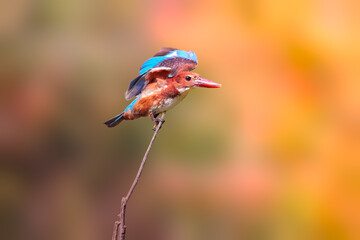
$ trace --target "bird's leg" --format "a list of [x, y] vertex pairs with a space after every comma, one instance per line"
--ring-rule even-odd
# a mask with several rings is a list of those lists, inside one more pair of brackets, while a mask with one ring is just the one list
[[152, 128], [155, 132], [156, 128], [161, 121], [162, 125], [165, 121], [165, 120], [161, 118], [157, 118], [160, 113], [155, 114], [155, 115], [152, 113], [149, 114], [149, 115], [152, 121], [156, 123], [155, 124], [153, 128]]

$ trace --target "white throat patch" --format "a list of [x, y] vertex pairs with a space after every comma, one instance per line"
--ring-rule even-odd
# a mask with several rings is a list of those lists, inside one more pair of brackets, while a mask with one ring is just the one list
[[184, 87], [176, 89], [181, 93], [179, 94], [181, 94], [188, 90], [190, 90], [191, 87]]

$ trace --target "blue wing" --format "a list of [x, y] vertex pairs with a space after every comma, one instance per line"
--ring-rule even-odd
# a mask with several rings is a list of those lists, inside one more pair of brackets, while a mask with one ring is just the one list
[[[152, 68], [156, 67], [157, 66], [161, 66], [173, 68], [179, 68], [178, 64], [176, 64], [176, 63], [180, 61], [182, 66], [183, 65], [189, 65], [189, 67], [192, 71], [196, 66], [198, 62], [196, 54], [192, 51], [187, 52], [183, 50], [179, 50], [171, 48], [162, 48], [159, 53], [155, 54], [154, 57], [153, 57], [149, 59], [141, 66], [139, 75], [140, 74], [141, 75], [145, 73]], [[166, 66], [160, 64], [164, 62], [164, 61], [167, 62]], [[164, 51], [164, 49], [169, 49], [168, 51]], [[171, 66], [171, 64], [174, 64], [174, 66]], [[164, 54], [165, 55], [160, 55], [160, 54]]]
[[138, 97], [134, 99], [131, 103], [132, 104], [130, 104], [125, 108], [124, 113], [125, 113], [129, 108], [131, 112], [136, 102], [139, 100], [140, 96], [138, 96]]
[[155, 79], [164, 79], [168, 78], [172, 71], [172, 69], [171, 68], [163, 67], [156, 67], [151, 69], [145, 74], [139, 75], [139, 76], [130, 82], [129, 88], [126, 92], [125, 95], [125, 99], [129, 101], [132, 97], [136, 96], [142, 92], [147, 85]]
[[128, 89], [125, 94], [125, 98], [128, 100], [139, 94], [146, 86], [151, 79], [146, 76], [151, 69], [158, 67], [162, 67], [171, 68], [172, 72], [167, 77], [173, 77], [179, 72], [185, 71], [189, 71], [194, 70], [198, 62], [196, 54], [192, 51], [187, 52], [183, 50], [179, 50], [174, 48], [161, 48], [159, 52], [155, 54], [152, 58], [148, 59], [140, 68], [139, 76], [132, 80], [130, 84]]
[[140, 75], [131, 81], [127, 91], [126, 91], [125, 95], [125, 99], [128, 100], [129, 100], [140, 93], [146, 86], [145, 73]]

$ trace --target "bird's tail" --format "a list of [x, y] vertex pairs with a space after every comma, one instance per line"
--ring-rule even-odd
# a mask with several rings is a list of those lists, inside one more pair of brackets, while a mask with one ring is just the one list
[[120, 114], [109, 120], [104, 123], [106, 125], [110, 128], [110, 127], [114, 127], [118, 125], [123, 119], [124, 121], [123, 115], [125, 114], [123, 113]]

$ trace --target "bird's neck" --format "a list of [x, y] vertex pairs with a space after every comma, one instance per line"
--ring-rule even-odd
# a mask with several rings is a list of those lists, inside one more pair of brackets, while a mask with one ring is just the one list
[[169, 83], [171, 84], [167, 84], [163, 87], [162, 88], [161, 92], [164, 97], [169, 98], [174, 98], [182, 94], [181, 93], [175, 86], [176, 85]]

